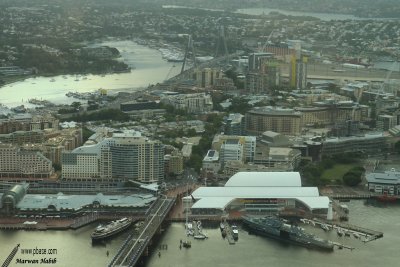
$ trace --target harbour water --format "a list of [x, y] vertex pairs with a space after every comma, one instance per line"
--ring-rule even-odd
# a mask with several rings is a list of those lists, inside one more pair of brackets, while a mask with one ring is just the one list
[[292, 11], [279, 9], [265, 8], [245, 8], [243, 9], [238, 9], [235, 13], [239, 13], [251, 15], [260, 15], [264, 14], [268, 15], [271, 12], [276, 12], [280, 13], [284, 15], [295, 16], [305, 16], [318, 18], [318, 19], [326, 21], [337, 20], [391, 20], [387, 18], [363, 18], [352, 15], [344, 14], [329, 13], [313, 12]]
[[[383, 238], [367, 243], [353, 237], [338, 237], [336, 232], [326, 232], [318, 228], [313, 228], [309, 225], [300, 225], [308, 231], [312, 231], [321, 237], [333, 240], [356, 248], [352, 250], [336, 250], [332, 253], [322, 252], [283, 243], [264, 237], [249, 234], [246, 230], [240, 229], [239, 238], [235, 245], [231, 245], [222, 238], [218, 227], [203, 229], [209, 238], [205, 240], [192, 240], [192, 249], [179, 248], [180, 240], [185, 240], [184, 227], [183, 223], [172, 223], [163, 234], [156, 247], [163, 247], [167, 244], [167, 249], [162, 249], [159, 256], [157, 250], [153, 251], [145, 265], [146, 267], [193, 266], [291, 266], [326, 266], [330, 267], [343, 266], [398, 266], [398, 246], [400, 239], [398, 232], [400, 225], [398, 218], [400, 206], [396, 205], [384, 205], [376, 206], [364, 204], [364, 201], [358, 200], [347, 203], [351, 214], [349, 223], [384, 232]], [[22, 248], [36, 248], [57, 249], [57, 254], [52, 256], [57, 258], [57, 264], [51, 266], [106, 266], [114, 255], [128, 233], [126, 232], [101, 245], [91, 246], [90, 232], [97, 226], [93, 224], [74, 231], [45, 231], [41, 232], [25, 231], [0, 231], [0, 243], [2, 244], [0, 252], [0, 262], [8, 255], [16, 244], [20, 243]], [[44, 255], [22, 255], [21, 248], [14, 259], [12, 266], [21, 266], [15, 263], [15, 259], [41, 259]]]
[[72, 75], [49, 77], [41, 77], [31, 78], [21, 81], [0, 87], [0, 103], [10, 107], [14, 107], [20, 105], [30, 106], [28, 100], [34, 98], [41, 100], [47, 100], [56, 104], [67, 103], [71, 103], [76, 100], [65, 96], [69, 91], [82, 93], [85, 92], [92, 92], [101, 88], [114, 91], [128, 91], [146, 87], [151, 84], [155, 84], [173, 76], [179, 73], [180, 69], [180, 65], [165, 61], [162, 57], [160, 51], [136, 43], [130, 40], [110, 40], [95, 44], [93, 46], [105, 45], [117, 48], [121, 54], [121, 59], [132, 68], [131, 72], [127, 73], [100, 75]]

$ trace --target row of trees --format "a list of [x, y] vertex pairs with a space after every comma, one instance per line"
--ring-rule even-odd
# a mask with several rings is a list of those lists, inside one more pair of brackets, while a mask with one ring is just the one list
[[187, 163], [189, 168], [194, 168], [199, 173], [202, 166], [202, 161], [208, 150], [210, 149], [214, 135], [221, 129], [223, 117], [224, 116], [216, 114], [212, 114], [207, 117], [205, 128], [205, 131], [200, 140], [198, 145], [192, 147], [192, 155]]
[[130, 120], [129, 115], [124, 113], [118, 109], [106, 109], [95, 112], [89, 113], [76, 114], [67, 119], [79, 122], [96, 121], [101, 121], [108, 120], [124, 122]]
[[39, 73], [50, 74], [73, 73], [93, 73], [120, 72], [129, 70], [128, 65], [123, 62], [112, 59], [103, 59], [92, 57], [74, 55], [73, 53], [68, 50], [59, 54], [50, 53], [39, 48], [27, 48], [19, 54], [15, 65], [21, 66], [23, 68], [36, 68]]

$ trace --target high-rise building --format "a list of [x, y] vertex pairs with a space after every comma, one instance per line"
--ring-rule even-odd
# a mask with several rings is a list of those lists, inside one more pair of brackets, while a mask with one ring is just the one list
[[[213, 140], [212, 144], [212, 148], [217, 151], [219, 151], [219, 156], [222, 163], [227, 160], [239, 160], [245, 162], [252, 162], [254, 158], [256, 147], [256, 136], [248, 136], [226, 135], [216, 135]], [[241, 156], [240, 156], [236, 153], [241, 153]], [[235, 153], [234, 149], [237, 148]], [[238, 152], [236, 151], [241, 150]]]
[[203, 88], [215, 85], [216, 83], [216, 79], [218, 79], [222, 78], [223, 74], [221, 70], [217, 69], [207, 68], [202, 68], [204, 69], [199, 69], [194, 72], [194, 77], [192, 77], [196, 80], [197, 86], [198, 86]]
[[299, 59], [295, 59], [297, 58], [293, 56], [292, 57], [289, 70], [289, 76], [290, 86], [297, 89], [305, 89], [307, 85], [307, 64], [308, 60], [307, 57], [303, 56]]
[[244, 134], [244, 125], [245, 127], [244, 119], [244, 115], [243, 115], [239, 113], [235, 113], [233, 114], [229, 114], [228, 117], [224, 117], [223, 126], [224, 124], [224, 134], [229, 135], [239, 135], [239, 136]]
[[138, 133], [126, 132], [128, 133], [114, 133], [111, 138], [106, 138], [97, 144], [93, 145], [79, 147], [71, 152], [64, 152], [62, 162], [62, 176], [66, 179], [115, 179], [120, 181], [135, 180], [145, 183], [152, 183], [163, 179], [164, 175], [164, 146], [158, 141], [152, 141], [142, 136]]
[[274, 56], [273, 55], [272, 53], [253, 53], [249, 55], [248, 63], [249, 61], [248, 67], [248, 71], [251, 72], [258, 72], [261, 67], [261, 66], [265, 59], [270, 59]]
[[272, 87], [279, 85], [280, 81], [280, 70], [278, 64], [272, 61], [270, 57], [260, 57], [258, 60], [257, 69], [253, 69], [253, 71], [249, 71], [246, 75], [246, 80], [245, 87], [246, 85], [246, 90], [254, 94], [270, 93]]

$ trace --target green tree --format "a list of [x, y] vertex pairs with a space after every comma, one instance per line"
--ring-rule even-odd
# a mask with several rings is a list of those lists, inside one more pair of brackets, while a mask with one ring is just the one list
[[343, 181], [346, 185], [350, 186], [354, 186], [358, 185], [361, 181], [361, 175], [359, 173], [350, 171], [343, 175]]
[[84, 143], [88, 140], [90, 136], [94, 134], [95, 132], [90, 130], [86, 127], [82, 127], [82, 135], [83, 143]]

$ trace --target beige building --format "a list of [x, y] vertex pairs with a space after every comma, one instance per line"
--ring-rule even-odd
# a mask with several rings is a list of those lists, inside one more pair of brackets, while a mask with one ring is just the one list
[[351, 101], [344, 105], [338, 104], [334, 104], [330, 105], [328, 104], [317, 107], [298, 107], [294, 110], [301, 112], [302, 116], [302, 122], [303, 126], [314, 125], [314, 124], [325, 125], [330, 125], [335, 123], [344, 122], [348, 120], [359, 121], [364, 121], [368, 120], [369, 108], [366, 106], [353, 104], [353, 102]]
[[182, 174], [184, 169], [183, 166], [183, 156], [181, 152], [176, 150], [175, 150], [171, 152], [171, 154], [164, 155], [165, 173], [166, 175], [170, 175], [171, 174], [176, 175], [180, 175]]
[[33, 116], [29, 114], [18, 114], [6, 119], [0, 119], [0, 134], [5, 134], [12, 133], [16, 131], [30, 131], [37, 130], [52, 129], [57, 130], [59, 127], [59, 121], [50, 114], [42, 115], [37, 115]]
[[175, 107], [176, 109], [185, 110], [189, 113], [202, 113], [211, 111], [213, 106], [212, 100], [210, 95], [203, 93], [197, 93], [193, 94], [183, 94], [168, 96], [162, 99], [162, 102], [165, 102]]
[[194, 78], [196, 82], [197, 86], [204, 88], [216, 85], [216, 79], [218, 79], [222, 78], [223, 74], [222, 70], [209, 68], [205, 68], [203, 69], [196, 69], [194, 73]]
[[41, 152], [35, 151], [26, 150], [22, 149], [17, 146], [4, 144], [0, 144], [0, 178], [30, 178], [34, 179], [39, 178], [48, 178], [53, 175], [52, 162], [44, 156]]
[[301, 133], [302, 121], [302, 116], [301, 112], [296, 111], [292, 109], [288, 109], [269, 107], [259, 107], [251, 110], [246, 113], [246, 130], [247, 134], [252, 135], [258, 136], [267, 131], [271, 131], [287, 135], [298, 135]]
[[265, 145], [258, 145], [254, 161], [254, 164], [258, 164], [273, 168], [277, 168], [283, 170], [289, 171], [293, 171], [299, 164], [301, 159], [301, 151], [295, 149], [283, 147], [269, 147]]

